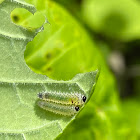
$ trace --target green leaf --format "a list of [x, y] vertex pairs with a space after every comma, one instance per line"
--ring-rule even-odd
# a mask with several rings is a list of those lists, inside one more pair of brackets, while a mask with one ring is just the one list
[[86, 93], [89, 98], [92, 94], [93, 88], [95, 85], [95, 80], [97, 76], [98, 71], [76, 75], [72, 80], [66, 81], [58, 81], [47, 78], [46, 76], [37, 74], [30, 70], [26, 63], [25, 64], [24, 55], [25, 47], [29, 41], [33, 40], [34, 36], [40, 31], [41, 31], [43, 27], [36, 29], [27, 29], [23, 27], [18, 26], [11, 21], [10, 14], [15, 8], [25, 8], [33, 14], [36, 10], [34, 6], [19, 0], [4, 0], [0, 5], [0, 65], [1, 69], [0, 70], [0, 113], [1, 117], [0, 122], [0, 139], [35, 139], [47, 139], [47, 140], [56, 138], [64, 129], [75, 117], [75, 116], [72, 117], [60, 116], [43, 110], [36, 105], [37, 99], [37, 93], [48, 90], [53, 90], [61, 92], [65, 92], [71, 89], [74, 91], [80, 90]]
[[[62, 7], [53, 1], [39, 0], [27, 0], [36, 6], [39, 11], [45, 14], [48, 19], [49, 24], [44, 25], [44, 31], [39, 34], [35, 37], [33, 41], [28, 44], [25, 53], [25, 59], [28, 65], [36, 72], [45, 74], [52, 78], [57, 79], [69, 80], [76, 74], [82, 72], [92, 71], [100, 67], [100, 75], [93, 95], [87, 104], [83, 109], [78, 115], [76, 119], [65, 129], [60, 138], [61, 139], [78, 139], [79, 137], [82, 139], [102, 139], [106, 140], [111, 139], [124, 139], [133, 134], [126, 124], [123, 114], [120, 109], [119, 105], [118, 94], [115, 81], [113, 76], [109, 70], [101, 53], [94, 42], [89, 36], [86, 30]], [[16, 13], [19, 17], [25, 14]], [[32, 20], [29, 16], [28, 18], [28, 19]], [[86, 81], [88, 85], [88, 80], [86, 80]], [[79, 83], [82, 84], [82, 81]], [[35, 21], [38, 22], [38, 20]]]
[[111, 38], [116, 39], [123, 41], [128, 41], [135, 40], [140, 38], [140, 14], [139, 16], [140, 10], [140, 4], [138, 1], [128, 0], [115, 0], [117, 1], [111, 0], [106, 1], [104, 0], [84, 0], [82, 8], [84, 17], [83, 18], [84, 20], [91, 28], [92, 29], [98, 33], [104, 34], [106, 36]]
[[130, 125], [133, 132], [133, 137], [131, 138], [135, 139], [139, 139], [140, 133], [140, 103], [138, 98], [132, 98], [131, 96], [131, 98], [123, 100], [122, 101], [122, 108], [125, 114], [126, 118], [126, 119]]

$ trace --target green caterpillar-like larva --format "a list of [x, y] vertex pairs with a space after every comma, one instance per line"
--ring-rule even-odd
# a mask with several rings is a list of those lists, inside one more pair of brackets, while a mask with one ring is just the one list
[[37, 103], [39, 107], [40, 107], [48, 111], [53, 112], [53, 113], [62, 115], [66, 116], [70, 116], [74, 115], [79, 111], [79, 107], [77, 106], [72, 105], [68, 106], [64, 105], [51, 102], [43, 101], [38, 101], [38, 103]]
[[43, 92], [38, 94], [38, 98], [40, 99], [37, 104], [38, 104], [38, 106], [48, 111], [58, 114], [67, 116], [71, 116], [77, 113], [82, 105], [86, 102], [86, 96], [80, 93], [68, 93], [52, 92]]
[[49, 92], [43, 92], [45, 93], [40, 93], [38, 94], [38, 98], [43, 100], [45, 101], [52, 102], [60, 104], [71, 105], [79, 106], [83, 105], [86, 101], [86, 96], [82, 94], [78, 93], [66, 93], [52, 92], [53, 93]]

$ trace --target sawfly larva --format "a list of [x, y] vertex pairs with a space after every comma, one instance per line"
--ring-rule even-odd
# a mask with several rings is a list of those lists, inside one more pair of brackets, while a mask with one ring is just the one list
[[41, 106], [41, 108], [54, 113], [66, 116], [71, 116], [75, 114], [79, 111], [79, 107], [77, 106], [72, 105], [68, 106], [64, 105], [51, 102], [44, 101], [42, 100], [43, 101], [38, 101], [37, 103], [40, 108]]
[[52, 92], [43, 92], [38, 94], [38, 98], [43, 100], [45, 101], [52, 102], [60, 104], [71, 105], [79, 106], [83, 105], [86, 101], [86, 96], [80, 93], [68, 93]]

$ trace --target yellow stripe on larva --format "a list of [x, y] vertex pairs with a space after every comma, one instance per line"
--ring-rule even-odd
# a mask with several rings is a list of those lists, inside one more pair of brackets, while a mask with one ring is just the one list
[[80, 107], [72, 105], [68, 106], [60, 104], [50, 102], [44, 101], [39, 100], [37, 103], [40, 108], [41, 106], [41, 108], [54, 113], [66, 116], [71, 116], [76, 114], [77, 112], [78, 114], [79, 108]]
[[86, 96], [80, 93], [67, 93], [51, 92], [42, 92], [44, 93], [39, 93], [38, 96], [38, 98], [43, 100], [45, 101], [52, 102], [60, 104], [71, 105], [80, 106], [84, 104], [86, 100]]

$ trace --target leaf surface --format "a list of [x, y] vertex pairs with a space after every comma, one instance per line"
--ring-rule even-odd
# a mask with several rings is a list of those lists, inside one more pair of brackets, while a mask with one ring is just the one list
[[[126, 139], [130, 136], [134, 136], [130, 128], [126, 124], [126, 122], [122, 112], [121, 111], [119, 106], [118, 93], [113, 75], [108, 68], [102, 55], [100, 51], [96, 45], [93, 38], [91, 38], [88, 33], [78, 21], [71, 15], [69, 13], [65, 8], [53, 1], [45, 0], [27, 0], [35, 5], [40, 12], [44, 13], [48, 20], [49, 24], [45, 24], [44, 31], [39, 34], [35, 37], [33, 41], [28, 44], [25, 53], [25, 59], [28, 65], [35, 71], [39, 73], [43, 73], [54, 79], [60, 79], [67, 80], [72, 78], [75, 74], [89, 71], [93, 71], [99, 67], [101, 68], [100, 73], [96, 87], [93, 95], [87, 104], [83, 109], [77, 116], [75, 120], [66, 128], [62, 134], [58, 139], [62, 140], [62, 139], [66, 140], [77, 139], [85, 140], [86, 139], [102, 139], [106, 140], [119, 139]], [[26, 22], [18, 23], [24, 26], [28, 19], [33, 20], [29, 17], [24, 21]], [[21, 13], [15, 12], [19, 17], [24, 16]], [[83, 80], [81, 80], [79, 85], [81, 84]], [[88, 86], [88, 79], [87, 82]], [[38, 22], [38, 20], [35, 21]]]
[[[1, 94], [0, 103], [0, 117], [1, 115], [0, 124], [0, 139], [27, 139], [27, 140], [40, 138], [41, 140], [46, 139], [53, 139], [59, 135], [63, 130], [76, 116], [71, 117], [61, 116], [53, 114], [43, 110], [36, 105], [37, 99], [37, 93], [48, 90], [52, 91], [53, 90], [63, 92], [72, 89], [73, 91], [77, 90], [81, 90], [86, 93], [90, 97], [92, 94], [92, 90], [95, 83], [96, 76], [98, 71], [88, 73], [80, 74], [71, 80], [67, 81], [59, 81], [53, 80], [43, 75], [37, 74], [32, 71], [26, 64], [24, 59], [24, 55], [25, 47], [29, 41], [32, 41], [36, 34], [43, 29], [42, 27], [33, 30], [18, 26], [12, 22], [10, 16], [11, 12], [16, 8], [24, 8], [28, 10], [33, 14], [36, 10], [34, 6], [19, 0], [4, 0], [0, 5], [0, 67], [0, 96]], [[87, 86], [86, 82], [88, 80], [89, 86]]]

